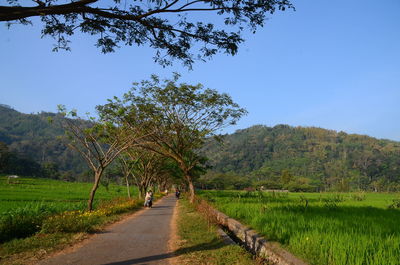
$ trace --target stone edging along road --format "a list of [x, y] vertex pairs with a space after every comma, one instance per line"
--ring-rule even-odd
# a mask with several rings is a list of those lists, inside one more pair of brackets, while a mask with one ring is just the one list
[[266, 259], [274, 264], [281, 265], [308, 265], [306, 263], [281, 247], [277, 242], [269, 242], [255, 231], [215, 209], [211, 206], [203, 199], [197, 198], [198, 202], [197, 209], [202, 213], [210, 220], [227, 229], [232, 233], [244, 244], [246, 248], [256, 255]]

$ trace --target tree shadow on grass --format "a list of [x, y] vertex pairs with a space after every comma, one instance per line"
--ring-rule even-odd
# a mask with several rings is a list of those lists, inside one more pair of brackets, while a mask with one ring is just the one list
[[219, 240], [215, 239], [209, 242], [196, 245], [190, 247], [186, 247], [180, 248], [174, 252], [170, 252], [157, 255], [150, 256], [138, 258], [127, 260], [102, 264], [105, 265], [119, 265], [142, 264], [147, 264], [151, 262], [159, 261], [178, 256], [185, 254], [194, 252], [199, 251], [219, 249], [225, 245]]

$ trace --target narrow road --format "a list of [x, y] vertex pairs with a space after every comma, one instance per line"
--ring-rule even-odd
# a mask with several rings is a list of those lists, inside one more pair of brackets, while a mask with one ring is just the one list
[[113, 225], [108, 229], [96, 235], [83, 245], [74, 251], [69, 253], [59, 254], [38, 264], [45, 265], [62, 265], [66, 264], [81, 265], [117, 265], [140, 264], [168, 264], [168, 259], [171, 255], [168, 251], [168, 241], [170, 237], [170, 226], [174, 208], [176, 204], [176, 200], [174, 196], [170, 195], [163, 198], [154, 204], [153, 208], [142, 210], [133, 216], [128, 218], [119, 224]]

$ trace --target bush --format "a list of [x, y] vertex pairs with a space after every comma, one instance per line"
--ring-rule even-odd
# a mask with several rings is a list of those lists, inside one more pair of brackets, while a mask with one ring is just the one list
[[302, 184], [294, 182], [291, 182], [285, 186], [290, 192], [311, 192], [315, 191], [315, 187], [311, 185], [306, 183], [304, 184]]
[[99, 224], [101, 220], [100, 216], [102, 216], [95, 212], [70, 211], [72, 212], [65, 212], [59, 215], [54, 216], [50, 217], [43, 222], [41, 233], [45, 233], [70, 232], [94, 232], [94, 226]]
[[388, 207], [388, 208], [393, 209], [400, 209], [400, 199], [393, 199], [392, 202]]
[[90, 212], [84, 211], [73, 211], [65, 212], [59, 215], [53, 216], [45, 220], [42, 226], [42, 233], [73, 232], [93, 232], [96, 230], [96, 226], [102, 223], [104, 217], [110, 216], [123, 213], [128, 212], [136, 208], [137, 206], [142, 204], [142, 201], [134, 200], [119, 199], [111, 201], [102, 203], [98, 210]]
[[47, 209], [42, 205], [39, 204], [30, 209], [31, 205], [27, 205], [27, 207], [14, 209], [0, 214], [0, 243], [16, 238], [23, 238], [31, 235], [39, 231], [44, 218], [45, 218], [53, 213], [53, 209]]
[[50, 233], [65, 232], [69, 233], [74, 232], [93, 232], [96, 226], [100, 224], [105, 217], [114, 215], [130, 211], [142, 204], [142, 201], [138, 200], [117, 199], [112, 201], [105, 202], [100, 206], [98, 210], [90, 212], [79, 211], [69, 211], [59, 214], [53, 215], [60, 210], [47, 206], [39, 205], [34, 208], [29, 207], [14, 209], [16, 210], [5, 212], [0, 215], [0, 243], [8, 241], [17, 238], [24, 238], [32, 235], [40, 231], [43, 233]]
[[0, 242], [8, 241], [14, 238], [21, 238], [29, 236], [35, 233], [40, 230], [40, 228], [42, 221], [42, 216], [38, 215], [35, 215], [31, 213], [21, 213], [17, 214], [5, 213], [0, 218]]

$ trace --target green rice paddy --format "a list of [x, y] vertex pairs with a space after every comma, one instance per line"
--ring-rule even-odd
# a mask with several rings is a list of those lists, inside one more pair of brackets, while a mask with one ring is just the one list
[[199, 194], [208, 200], [217, 208], [231, 217], [237, 219], [256, 230], [270, 240], [279, 242], [287, 249], [297, 256], [312, 264], [359, 265], [363, 264], [374, 265], [400, 265], [400, 211], [399, 206], [400, 194], [358, 193], [285, 193], [254, 192], [218, 191], [204, 191]]
[[[6, 176], [0, 177], [0, 214], [11, 211], [16, 211], [19, 209], [25, 209], [46, 208], [54, 212], [60, 212], [70, 210], [80, 210], [85, 209], [92, 183], [78, 183], [47, 179], [31, 178], [23, 178], [13, 179], [9, 184]], [[107, 189], [100, 185], [96, 194], [96, 203], [106, 200], [110, 200], [117, 197], [125, 197], [127, 193], [126, 187], [110, 184]], [[136, 190], [130, 191], [135, 197]]]
[[[54, 215], [67, 211], [84, 210], [87, 206], [87, 202], [92, 183], [74, 183], [47, 179], [31, 178], [20, 178], [9, 180], [4, 176], [0, 178], [0, 243], [16, 238], [23, 238], [40, 231], [44, 220], [50, 216]], [[102, 203], [107, 203], [112, 200], [119, 197], [126, 197], [127, 192], [126, 187], [111, 184], [106, 187], [100, 185], [97, 191], [94, 204], [95, 208]], [[134, 197], [138, 192], [134, 190], [130, 192]]]

